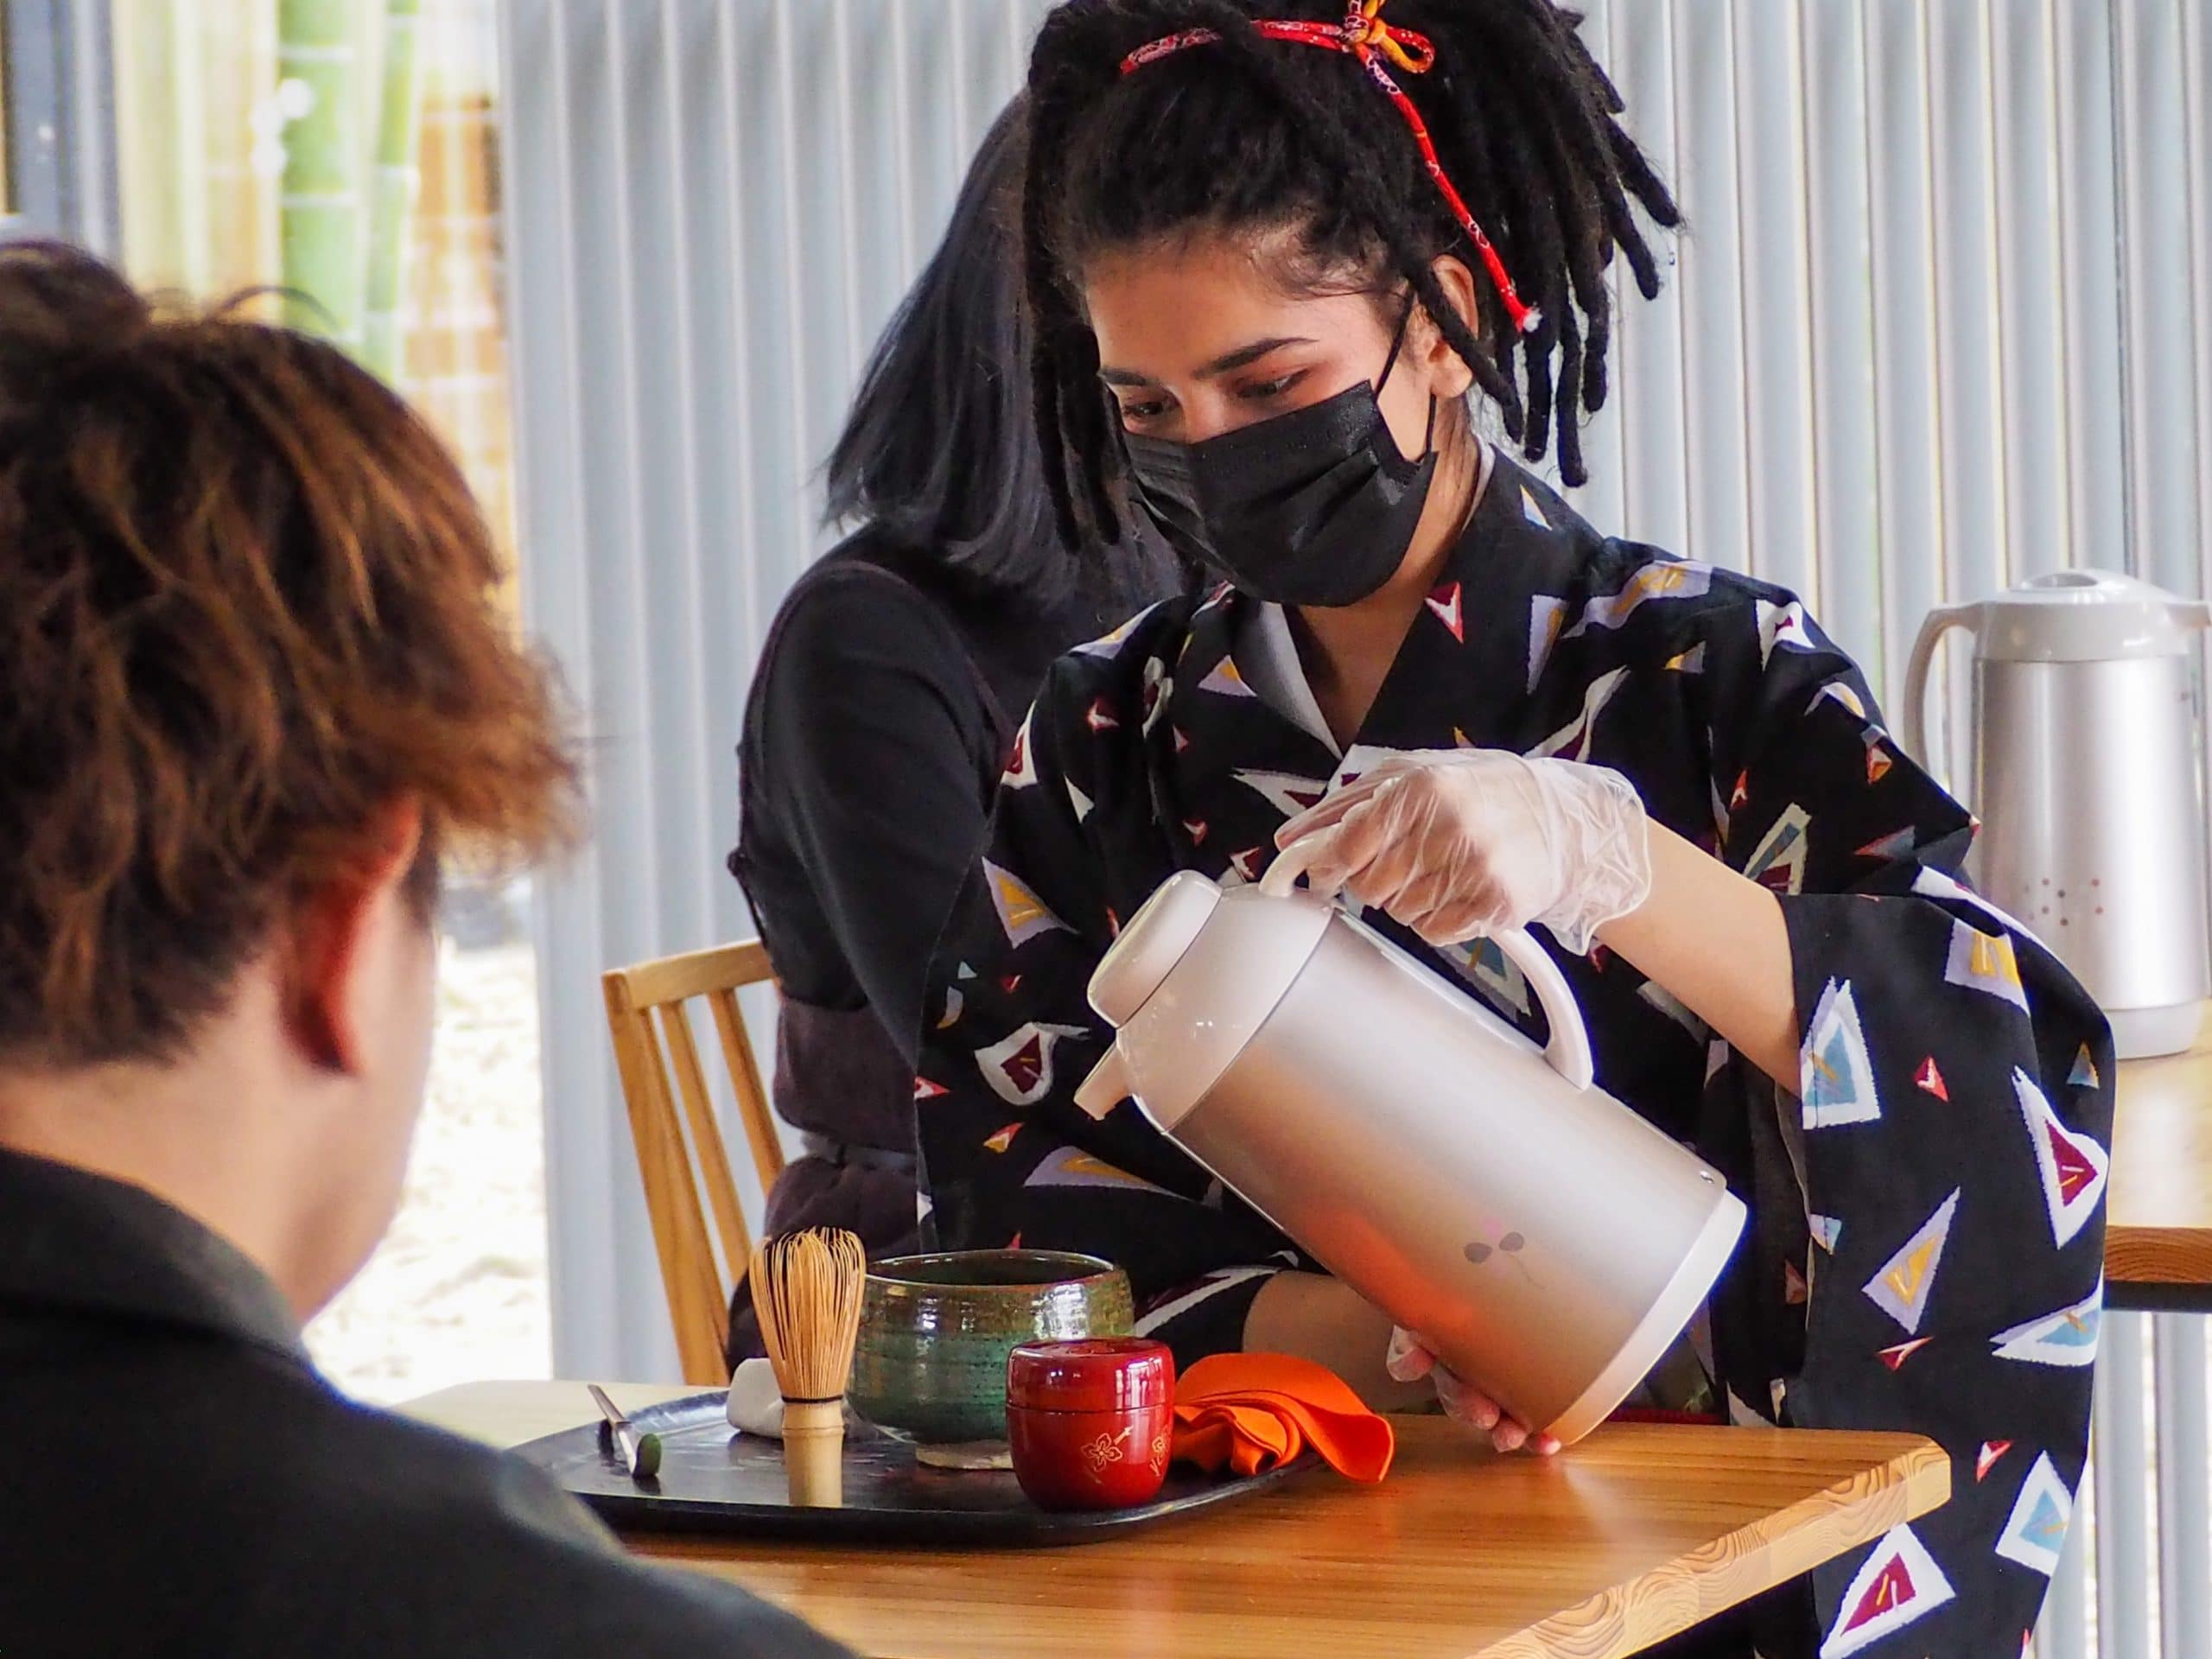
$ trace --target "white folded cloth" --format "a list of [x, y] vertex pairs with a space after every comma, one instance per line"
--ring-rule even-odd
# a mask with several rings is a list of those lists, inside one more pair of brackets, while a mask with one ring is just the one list
[[[772, 1363], [764, 1357], [744, 1360], [732, 1376], [726, 1411], [728, 1422], [742, 1433], [779, 1440], [782, 1439], [783, 1402]], [[848, 1440], [869, 1438], [875, 1431], [857, 1416], [848, 1402], [845, 1411]]]
[[763, 1357], [742, 1361], [733, 1375], [728, 1396], [727, 1414], [729, 1424], [744, 1433], [777, 1440], [782, 1439], [783, 1402], [772, 1363]]

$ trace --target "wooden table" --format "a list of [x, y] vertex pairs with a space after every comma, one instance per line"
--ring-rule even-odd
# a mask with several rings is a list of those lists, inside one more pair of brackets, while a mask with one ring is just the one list
[[[1386, 1483], [1369, 1490], [1319, 1471], [1225, 1508], [1096, 1546], [1037, 1552], [928, 1552], [632, 1537], [638, 1553], [733, 1579], [881, 1659], [1023, 1659], [1059, 1647], [1114, 1655], [1286, 1659], [1525, 1659], [1564, 1654], [1597, 1659], [1628, 1655], [1866, 1542], [1945, 1503], [1951, 1486], [1948, 1460], [1934, 1445], [1908, 1435], [1609, 1426], [1559, 1459], [1496, 1459], [1440, 1419], [1402, 1420], [1397, 1463]], [[405, 1408], [412, 1415], [496, 1445], [512, 1445], [596, 1419], [578, 1383], [478, 1383], [431, 1395]], [[691, 1391], [635, 1386], [610, 1390], [626, 1410]]]
[[2143, 1310], [2212, 1313], [2212, 1017], [2204, 1033], [2189, 1054], [2120, 1064], [2117, 1088], [2117, 1117], [2107, 1198], [2107, 1298], [2113, 1306]]

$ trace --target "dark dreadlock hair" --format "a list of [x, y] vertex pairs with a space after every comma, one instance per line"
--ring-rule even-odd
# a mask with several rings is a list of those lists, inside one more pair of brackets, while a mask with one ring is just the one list
[[[1031, 149], [1024, 211], [1024, 251], [1034, 327], [1033, 391], [1060, 533], [1071, 543], [1119, 535], [1114, 477], [1122, 464], [1075, 276], [1089, 254], [1198, 230], [1294, 232], [1289, 280], [1312, 289], [1355, 272], [1362, 287], [1413, 291], [1532, 460], [1542, 457], [1555, 429], [1563, 478], [1581, 484], [1580, 416], [1603, 405], [1611, 309], [1605, 276], [1618, 247], [1647, 298], [1659, 290], [1658, 264], [1631, 212], [1631, 199], [1661, 227], [1681, 222], [1669, 190], [1617, 121], [1624, 100], [1575, 32], [1580, 17], [1546, 0], [1394, 0], [1386, 21], [1430, 37], [1437, 59], [1427, 74], [1395, 76], [1421, 111], [1441, 162], [1541, 322], [1517, 335], [1392, 103], [1351, 55], [1263, 38], [1255, 17], [1339, 22], [1344, 0], [1069, 0], [1047, 16], [1031, 59]], [[1433, 260], [1454, 252], [1475, 266], [1479, 328], [1469, 329], [1434, 277]], [[1152, 40], [1199, 28], [1217, 32], [1218, 41], [1169, 55], [1124, 77], [1122, 60]]]

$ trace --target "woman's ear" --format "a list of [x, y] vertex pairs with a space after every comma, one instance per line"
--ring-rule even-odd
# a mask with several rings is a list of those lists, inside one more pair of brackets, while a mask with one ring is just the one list
[[[1474, 373], [1425, 309], [1419, 320], [1417, 337], [1408, 342], [1429, 378], [1432, 394], [1443, 400], [1465, 397], [1474, 385]], [[1477, 279], [1471, 269], [1457, 257], [1444, 254], [1433, 262], [1432, 270], [1440, 288], [1468, 330], [1479, 338], [1483, 327], [1477, 302]]]

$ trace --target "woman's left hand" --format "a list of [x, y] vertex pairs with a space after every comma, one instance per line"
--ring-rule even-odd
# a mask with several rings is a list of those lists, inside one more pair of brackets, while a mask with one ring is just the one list
[[1447, 1416], [1488, 1435], [1496, 1451], [1507, 1454], [1527, 1447], [1542, 1457], [1555, 1454], [1561, 1444], [1549, 1434], [1536, 1433], [1503, 1412], [1497, 1403], [1439, 1363], [1423, 1338], [1402, 1328], [1394, 1330], [1385, 1363], [1391, 1376], [1402, 1383], [1429, 1379]]
[[1586, 952], [1597, 929], [1640, 906], [1651, 889], [1644, 808], [1629, 780], [1611, 769], [1554, 759], [1527, 759], [1504, 751], [1466, 749], [1396, 755], [1281, 828], [1275, 839], [1280, 849], [1317, 839], [1307, 875], [1316, 893], [1349, 892], [1362, 903], [1383, 911], [1434, 945], [1457, 944], [1503, 929], [1543, 922], [1571, 952]]

